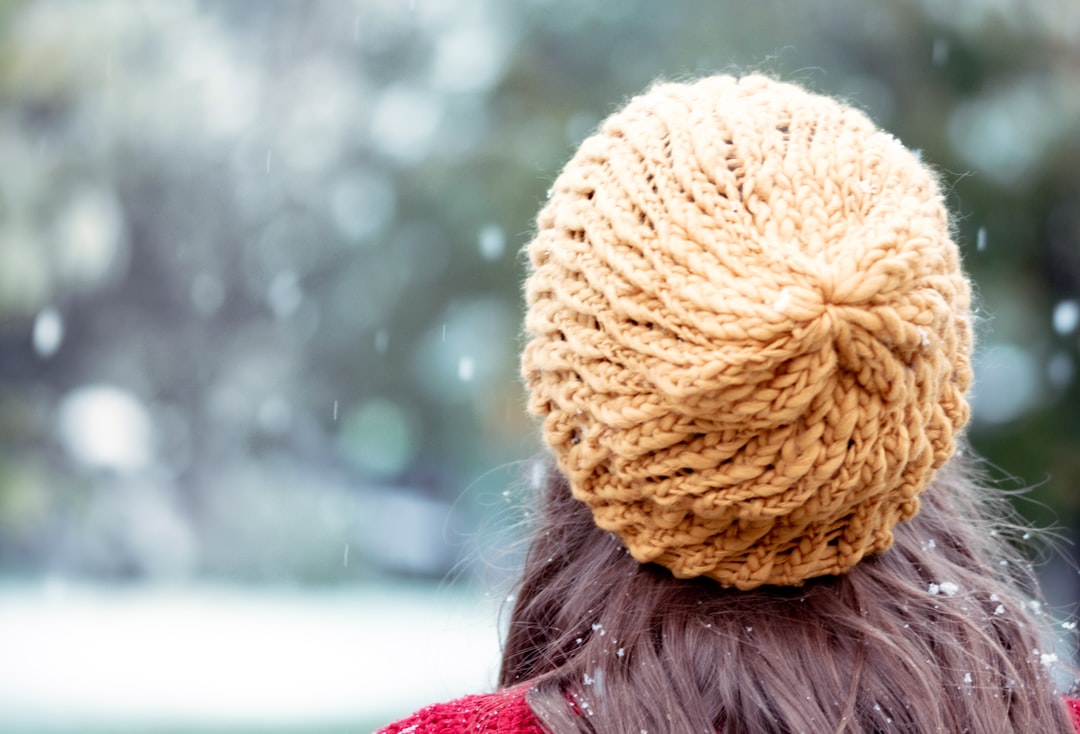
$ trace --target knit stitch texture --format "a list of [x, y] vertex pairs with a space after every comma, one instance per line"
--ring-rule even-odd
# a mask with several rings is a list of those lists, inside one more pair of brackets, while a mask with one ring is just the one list
[[445, 703], [427, 706], [407, 718], [380, 729], [377, 734], [474, 734], [486, 732], [494, 734], [545, 734], [528, 705], [524, 686], [489, 694], [475, 695]]
[[863, 557], [890, 547], [893, 527], [914, 514], [931, 476], [955, 450], [957, 435], [967, 421], [972, 339], [969, 292], [937, 179], [900, 143], [846, 104], [758, 75], [658, 84], [609, 117], [582, 145], [557, 178], [527, 250], [530, 264], [522, 369], [533, 413], [543, 418], [543, 436], [579, 500], [588, 504], [599, 526], [616, 534], [638, 561], [661, 563], [679, 577], [709, 576], [726, 586], [795, 585], [813, 577], [844, 572]]

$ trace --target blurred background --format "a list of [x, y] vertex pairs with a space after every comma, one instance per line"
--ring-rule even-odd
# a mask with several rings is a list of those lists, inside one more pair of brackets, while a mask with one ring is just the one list
[[894, 0], [890, 2], [479, 0], [203, 1], [1, 1], [0, 6], [0, 729], [7, 732], [363, 732], [428, 702], [491, 686], [498, 653], [498, 612], [512, 581], [514, 524], [524, 516], [537, 441], [516, 376], [522, 245], [557, 169], [602, 117], [655, 79], [759, 69], [850, 100], [939, 169], [946, 183], [966, 264], [978, 285], [980, 326], [972, 441], [1006, 488], [1034, 487], [1017, 506], [1032, 522], [1058, 527], [1059, 551], [1041, 570], [1058, 611], [1071, 615], [1080, 590], [1071, 562], [1080, 514], [1080, 7], [1070, 0]]

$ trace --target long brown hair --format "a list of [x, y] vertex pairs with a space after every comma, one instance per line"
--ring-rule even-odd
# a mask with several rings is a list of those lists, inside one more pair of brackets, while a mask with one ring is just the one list
[[727, 734], [860, 733], [1073, 732], [1051, 676], [1052, 641], [1042, 636], [1045, 626], [1031, 600], [1038, 591], [1030, 567], [1003, 538], [1003, 498], [979, 485], [960, 457], [953, 457], [924, 494], [920, 514], [895, 529], [895, 546], [840, 576], [809, 581], [800, 587], [763, 587], [749, 592], [725, 589], [709, 580], [679, 580], [659, 566], [638, 564], [612, 535], [595, 527], [588, 509], [573, 498], [565, 479], [553, 468], [540, 494], [538, 520], [503, 650], [500, 686], [528, 685], [528, 703], [545, 726], [555, 733], [720, 732]]

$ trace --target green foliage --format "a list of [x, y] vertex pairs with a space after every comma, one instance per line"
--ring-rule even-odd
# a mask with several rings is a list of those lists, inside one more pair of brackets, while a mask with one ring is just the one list
[[[655, 79], [758, 68], [852, 100], [937, 167], [950, 193], [966, 263], [978, 284], [983, 318], [973, 442], [998, 466], [1037, 486], [1033, 494], [1064, 522], [1079, 523], [1078, 331], [1052, 314], [1080, 294], [1080, 84], [1065, 3], [1016, 3], [1001, 11], [976, 2], [594, 2], [442, 3], [419, 1], [348, 3], [4, 3], [0, 9], [0, 367], [0, 529], [0, 568], [10, 572], [335, 581], [394, 570], [394, 555], [371, 530], [447, 536], [446, 559], [408, 572], [440, 574], [484, 540], [455, 534], [485, 512], [499, 488], [473, 479], [537, 449], [516, 378], [522, 247], [550, 183], [576, 143], [617, 104]], [[151, 427], [140, 439], [108, 415], [64, 427], [75, 389], [110, 385], [130, 396]], [[371, 519], [387, 494], [443, 507], [452, 517], [440, 528], [394, 527], [395, 518]], [[147, 443], [149, 460], [129, 451], [106, 460], [86, 439], [97, 431]], [[336, 563], [343, 542], [354, 546], [354, 564]]]

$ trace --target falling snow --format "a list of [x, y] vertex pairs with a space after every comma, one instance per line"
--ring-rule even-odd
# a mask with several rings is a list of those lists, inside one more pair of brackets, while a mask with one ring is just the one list
[[773, 305], [776, 310], [782, 313], [786, 311], [791, 304], [791, 296], [790, 291], [786, 288], [782, 288], [776, 300]]
[[481, 229], [478, 238], [478, 248], [481, 255], [486, 261], [495, 261], [499, 259], [503, 256], [505, 249], [505, 236], [503, 230], [496, 225], [487, 225]]
[[1066, 300], [1060, 302], [1055, 306], [1052, 317], [1053, 327], [1056, 332], [1061, 335], [1067, 335], [1073, 333], [1080, 324], [1080, 303], [1075, 300]]
[[457, 370], [458, 378], [463, 382], [468, 382], [472, 380], [475, 372], [475, 366], [471, 357], [463, 356], [459, 360]]
[[47, 358], [52, 356], [57, 352], [63, 341], [64, 335], [64, 322], [59, 312], [51, 306], [39, 312], [34, 322], [32, 336], [34, 350], [40, 357]]
[[948, 581], [938, 583], [930, 583], [928, 587], [928, 592], [933, 595], [941, 594], [947, 596], [953, 596], [957, 594], [959, 590], [958, 584]]

